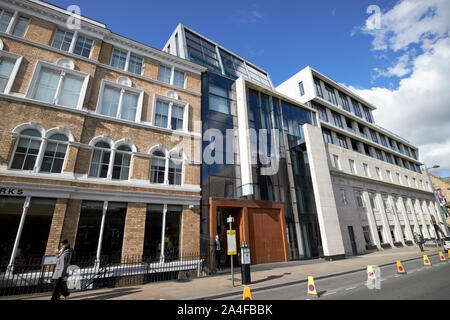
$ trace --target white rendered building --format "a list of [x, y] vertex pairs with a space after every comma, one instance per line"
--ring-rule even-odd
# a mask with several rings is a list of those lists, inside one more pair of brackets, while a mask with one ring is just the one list
[[406, 140], [376, 124], [371, 113], [377, 108], [351, 91], [310, 67], [306, 67], [277, 87], [278, 91], [317, 110], [328, 159], [327, 167], [311, 168], [311, 171], [327, 171], [331, 177], [334, 200], [338, 215], [346, 255], [360, 254], [372, 249], [389, 248], [414, 244], [414, 233], [421, 234], [424, 239], [437, 238], [436, 229], [440, 229], [448, 236], [448, 228], [434, 200], [432, 189], [425, 174], [422, 174], [418, 148]]

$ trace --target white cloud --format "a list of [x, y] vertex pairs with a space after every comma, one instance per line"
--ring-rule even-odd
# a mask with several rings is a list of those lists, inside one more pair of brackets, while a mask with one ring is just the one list
[[366, 25], [360, 29], [364, 32], [375, 37], [372, 43], [374, 50], [381, 50], [390, 49], [397, 51], [405, 48], [411, 44], [420, 43], [427, 39], [434, 41], [442, 37], [448, 37], [448, 24], [450, 20], [450, 1], [446, 0], [403, 0], [398, 3], [390, 10], [384, 13], [380, 13], [380, 25], [374, 28], [368, 28], [368, 22], [372, 20], [371, 18], [367, 19]]
[[252, 24], [261, 21], [263, 18], [263, 14], [260, 9], [259, 9], [257, 4], [252, 4], [251, 8], [247, 9], [243, 9], [239, 10], [238, 15], [239, 13], [239, 22], [243, 24]]
[[400, 57], [397, 62], [393, 67], [389, 67], [387, 70], [382, 70], [378, 68], [374, 68], [373, 70], [377, 73], [375, 77], [375, 78], [384, 77], [390, 77], [394, 76], [398, 77], [402, 77], [410, 73], [411, 72], [409, 56], [410, 55], [406, 54]]
[[[374, 114], [375, 119], [378, 124], [398, 134], [419, 147], [421, 155], [427, 166], [439, 164], [441, 172], [450, 170], [450, 39], [449, 35], [450, 13], [450, 0], [432, 0], [424, 1], [402, 0], [390, 10], [381, 14], [381, 29], [362, 31], [374, 37], [372, 44], [375, 51], [381, 50], [386, 51], [403, 52], [396, 65], [386, 70], [374, 69], [381, 76], [396, 76], [401, 77], [398, 88], [392, 89], [377, 87], [366, 89], [351, 87], [351, 89], [378, 107]], [[411, 44], [417, 44], [420, 48], [420, 53], [411, 52]]]

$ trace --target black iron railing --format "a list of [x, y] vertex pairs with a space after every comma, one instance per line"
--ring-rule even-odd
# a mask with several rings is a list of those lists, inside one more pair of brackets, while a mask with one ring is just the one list
[[[137, 256], [115, 257], [103, 256], [98, 260], [94, 257], [80, 257], [75, 254], [72, 259], [68, 270], [67, 285], [71, 291], [81, 291], [93, 289], [140, 285], [152, 282], [173, 280], [186, 281], [195, 278], [209, 276], [215, 268], [215, 258], [214, 251], [199, 253], [184, 253], [180, 254], [168, 253], [163, 256], [159, 255], [151, 256]], [[16, 258], [14, 265], [10, 267], [6, 264], [0, 265], [0, 296], [22, 295], [49, 292], [53, 290], [53, 282], [52, 277], [55, 265], [45, 265], [42, 255], [41, 257], [26, 257]]]

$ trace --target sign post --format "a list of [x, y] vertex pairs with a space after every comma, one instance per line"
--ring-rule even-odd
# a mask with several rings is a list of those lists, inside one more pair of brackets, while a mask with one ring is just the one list
[[233, 255], [237, 255], [236, 236], [236, 231], [232, 229], [232, 223], [234, 222], [234, 218], [230, 215], [227, 219], [227, 223], [229, 223], [229, 229], [227, 232], [227, 252], [230, 257], [231, 263], [231, 271], [232, 285], [234, 288], [234, 280], [233, 259]]

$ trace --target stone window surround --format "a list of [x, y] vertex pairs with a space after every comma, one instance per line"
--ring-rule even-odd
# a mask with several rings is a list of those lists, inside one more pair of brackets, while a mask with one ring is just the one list
[[[125, 119], [121, 119], [122, 103], [122, 98], [125, 91], [128, 91], [139, 96], [137, 104], [136, 114], [134, 122], [142, 122], [141, 121], [143, 102], [144, 90], [138, 89], [131, 86], [131, 81], [127, 84], [123, 84], [120, 80], [125, 77], [119, 77], [117, 80], [118, 83], [116, 83], [103, 79], [102, 80], [97, 101], [96, 110], [95, 112], [105, 117], [119, 119], [133, 122], [133, 121]], [[115, 89], [120, 89], [120, 94], [119, 103], [116, 117], [112, 117], [105, 115], [101, 113], [105, 86], [111, 87]]]
[[[175, 185], [173, 184], [169, 184], [169, 180], [168, 176], [169, 172], [169, 165], [170, 161], [176, 162], [181, 162], [182, 166], [181, 177], [181, 186], [185, 185], [184, 184], [184, 178], [185, 174], [184, 165], [187, 161], [187, 157], [180, 147], [176, 147], [169, 151], [163, 146], [163, 145], [159, 144], [154, 146], [150, 149], [148, 153], [151, 158], [163, 159], [165, 160], [164, 181], [163, 185]], [[152, 154], [157, 151], [161, 152], [166, 156], [163, 158]], [[150, 182], [151, 170], [151, 164], [150, 162], [149, 180]], [[174, 159], [174, 155], [180, 155], [179, 159], [175, 158]], [[157, 183], [149, 183], [152, 185], [162, 185]]]
[[[85, 58], [90, 59], [92, 52], [94, 48], [94, 39], [89, 36], [79, 32], [77, 29], [73, 30], [67, 30], [67, 28], [63, 28], [59, 26], [58, 26], [55, 31], [52, 38], [51, 44], [50, 46], [54, 49], [59, 50], [57, 51], [67, 52], [71, 54], [73, 54], [77, 56], [82, 56], [81, 54], [79, 55], [74, 53], [75, 46], [78, 40], [78, 37], [81, 36], [87, 38], [92, 41], [92, 46], [89, 55], [89, 57], [85, 57]], [[63, 50], [56, 48], [52, 46], [55, 39], [57, 29], [58, 30], [74, 33], [73, 34], [72, 39], [68, 51]]]
[[15, 26], [16, 26], [18, 19], [18, 18], [22, 16], [23, 17], [29, 18], [29, 16], [28, 14], [24, 14], [20, 11], [16, 9], [7, 7], [9, 8], [0, 7], [1, 10], [4, 10], [13, 11], [13, 15], [10, 21], [6, 30], [5, 29], [5, 33], [9, 34], [13, 34]]
[[[103, 150], [111, 152], [109, 159], [108, 170], [106, 178], [92, 177], [89, 176], [89, 171], [87, 174], [88, 179], [98, 179], [106, 181], [110, 181], [113, 180], [112, 177], [114, 162], [117, 150], [119, 147], [124, 145], [130, 147], [132, 152], [131, 153], [123, 151], [119, 152], [127, 153], [132, 155], [137, 152], [136, 146], [127, 138], [119, 140], [115, 142], [112, 139], [105, 135], [101, 135], [103, 136], [98, 136], [94, 138], [89, 142], [89, 146], [94, 150]], [[107, 143], [110, 147], [109, 149], [105, 149], [100, 147], [96, 147], [95, 144], [99, 142], [103, 142]], [[93, 158], [94, 152], [92, 152], [90, 157], [89, 166], [89, 170], [90, 172], [90, 167]], [[130, 162], [130, 169], [133, 163], [133, 157], [131, 157]], [[131, 171], [130, 170], [128, 178], [124, 181], [129, 180]], [[113, 179], [123, 181], [122, 179]]]
[[15, 60], [15, 64], [12, 70], [5, 88], [4, 93], [6, 94], [10, 94], [10, 92], [18, 72], [22, 61], [23, 60], [23, 56], [19, 55], [6, 51], [3, 50], [3, 43], [0, 39], [0, 58], [4, 57], [11, 60]]
[[[168, 125], [166, 129], [176, 132], [182, 131], [183, 132], [188, 132], [189, 114], [189, 103], [178, 100], [176, 96], [172, 97], [160, 95], [156, 93], [154, 95], [151, 121], [151, 125], [156, 127], [160, 127], [155, 125], [156, 104], [158, 100], [169, 104], [168, 119]], [[171, 122], [172, 106], [174, 105], [184, 108], [183, 121], [183, 130], [171, 130]], [[169, 96], [171, 92], [169, 90], [168, 94]]]
[[[135, 75], [141, 76], [143, 72], [144, 68], [144, 58], [128, 49], [126, 49], [122, 47], [117, 46], [113, 46], [112, 50], [111, 51], [111, 56], [109, 64], [109, 68], [110, 67], [114, 69], [124, 71], [129, 73]], [[114, 49], [119, 50], [117, 51], [125, 52], [127, 53], [126, 58], [125, 64], [123, 69], [117, 67], [113, 67], [112, 65], [113, 57], [113, 53]], [[141, 73], [139, 74], [132, 72], [128, 71], [129, 63], [130, 63], [131, 55], [142, 59], [142, 62]]]
[[[55, 102], [59, 99], [62, 87], [62, 78], [67, 74], [83, 79], [83, 84], [81, 88], [76, 109], [81, 110], [83, 106], [86, 93], [90, 77], [91, 75], [74, 70], [73, 71], [74, 65], [70, 68], [59, 62], [65, 60], [71, 62], [71, 60], [63, 58], [58, 60], [57, 64], [53, 64], [40, 60], [37, 61], [28, 89], [25, 97], [34, 101], [39, 101], [32, 98], [35, 92], [37, 84], [41, 71], [43, 67], [55, 71], [59, 72], [61, 78], [58, 84], [56, 92], [56, 96], [53, 103], [49, 103], [52, 105], [60, 105]], [[75, 109], [68, 106], [62, 106], [72, 109]]]
[[[8, 170], [21, 171], [30, 171], [34, 173], [39, 173], [43, 160], [48, 141], [51, 136], [58, 133], [64, 135], [68, 138], [67, 142], [58, 141], [58, 143], [65, 144], [69, 145], [75, 141], [73, 136], [71, 132], [63, 127], [57, 127], [52, 129], [46, 130], [40, 125], [34, 122], [29, 122], [17, 126], [12, 130], [12, 135], [16, 140], [11, 157], [8, 166]], [[41, 141], [36, 161], [33, 170], [20, 170], [11, 168], [14, 157], [21, 137], [31, 138], [32, 139]], [[38, 131], [41, 135], [41, 137], [36, 137], [22, 136], [20, 133], [27, 129], [32, 129]], [[62, 168], [64, 168], [66, 164], [67, 160], [67, 150], [64, 161]], [[63, 172], [55, 174], [59, 175]], [[44, 173], [47, 174], [52, 174], [50, 173]]]
[[[161, 63], [160, 66], [167, 67], [165, 68], [171, 69], [171, 74], [169, 84], [174, 87], [184, 89], [186, 85], [186, 74], [184, 71], [180, 70], [173, 65], [171, 66]], [[184, 73], [184, 80], [183, 87], [179, 87], [174, 85], [175, 70], [179, 72]], [[158, 80], [159, 78], [159, 72], [160, 68], [158, 66]]]

